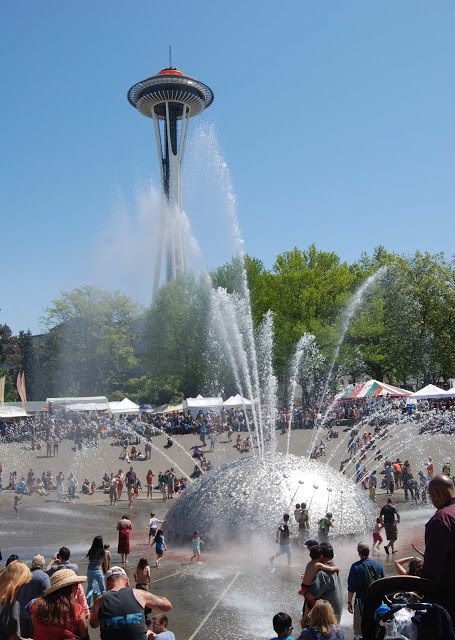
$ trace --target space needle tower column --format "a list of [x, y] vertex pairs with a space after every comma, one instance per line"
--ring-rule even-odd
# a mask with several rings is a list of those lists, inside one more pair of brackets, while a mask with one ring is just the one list
[[158, 291], [161, 279], [162, 252], [164, 247], [166, 265], [165, 278], [167, 282], [176, 278], [177, 274], [186, 270], [186, 245], [184, 217], [182, 207], [181, 184], [181, 167], [189, 119], [197, 115], [212, 104], [214, 97], [212, 90], [205, 84], [186, 75], [171, 66], [171, 61], [169, 67], [162, 70], [156, 75], [135, 84], [128, 90], [128, 99], [131, 105], [144, 115], [153, 119], [160, 167], [163, 200], [153, 285], [153, 296]]

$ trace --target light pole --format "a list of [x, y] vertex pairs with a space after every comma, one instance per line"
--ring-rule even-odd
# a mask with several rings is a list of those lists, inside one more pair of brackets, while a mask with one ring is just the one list
[[314, 484], [313, 486], [313, 490], [310, 501], [308, 507], [308, 511], [311, 506], [315, 492], [319, 487], [317, 486], [319, 485]]
[[328, 496], [327, 499], [326, 513], [328, 512], [330, 497], [332, 490], [332, 488], [331, 487], [327, 487]]
[[291, 499], [289, 509], [288, 509], [289, 511], [294, 501], [295, 497], [297, 493], [300, 488], [300, 486], [304, 484], [304, 480], [299, 480], [298, 483], [298, 485]]

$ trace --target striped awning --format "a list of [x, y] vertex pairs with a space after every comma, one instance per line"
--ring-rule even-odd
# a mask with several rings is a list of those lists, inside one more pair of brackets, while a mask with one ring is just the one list
[[343, 399], [355, 399], [380, 397], [384, 397], [388, 396], [393, 397], [401, 397], [410, 396], [411, 392], [389, 384], [372, 379], [355, 387], [353, 390], [351, 389], [345, 392], [341, 397]]

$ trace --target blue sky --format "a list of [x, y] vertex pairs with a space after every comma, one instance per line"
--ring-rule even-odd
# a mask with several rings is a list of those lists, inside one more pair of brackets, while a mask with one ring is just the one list
[[[107, 0], [43, 0], [39, 2], [12, 0], [0, 4], [0, 34], [2, 138], [0, 148], [0, 201], [3, 268], [0, 301], [0, 320], [17, 330], [28, 327], [37, 332], [43, 308], [62, 291], [88, 282], [121, 289], [148, 303], [151, 275], [135, 261], [128, 279], [119, 240], [127, 242], [131, 256], [147, 252], [148, 243], [136, 245], [135, 233], [141, 235], [140, 202], [151, 181], [156, 187], [158, 172], [151, 122], [134, 111], [125, 98], [128, 87], [167, 65], [167, 46], [172, 43], [174, 65], [209, 84], [215, 92], [215, 103], [192, 127], [193, 148], [198, 126], [213, 126], [232, 177], [247, 251], [270, 266], [278, 252], [315, 242], [319, 248], [333, 250], [350, 261], [379, 244], [403, 253], [418, 249], [453, 253], [455, 115], [454, 110], [455, 2], [388, 1], [272, 2], [267, 0], [170, 2]], [[214, 194], [213, 177], [188, 167], [185, 205], [210, 268], [229, 258], [234, 247], [224, 230], [222, 194]], [[190, 149], [187, 162], [199, 162]]]

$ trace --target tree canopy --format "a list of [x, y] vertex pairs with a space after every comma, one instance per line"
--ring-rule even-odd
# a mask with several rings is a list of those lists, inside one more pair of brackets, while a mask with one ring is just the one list
[[258, 329], [269, 309], [273, 313], [274, 335], [273, 365], [281, 385], [289, 377], [289, 365], [297, 343], [304, 334], [313, 334], [321, 356], [318, 367], [331, 362], [346, 319], [346, 309], [354, 293], [382, 266], [387, 268], [364, 293], [351, 318], [338, 354], [335, 371], [356, 380], [365, 375], [399, 384], [441, 382], [455, 376], [455, 262], [443, 255], [417, 252], [411, 256], [398, 256], [379, 246], [371, 255], [363, 254], [353, 263], [344, 262], [335, 252], [321, 251], [312, 245], [305, 249], [296, 248], [278, 255], [270, 270], [254, 257], [236, 258], [210, 273], [211, 285], [207, 277], [184, 274], [162, 287], [150, 306], [144, 310], [126, 295], [86, 286], [62, 294], [46, 309], [43, 322], [48, 332], [36, 338], [25, 330], [14, 336], [7, 325], [0, 325], [0, 367], [7, 371], [9, 393], [14, 395], [14, 376], [21, 367], [25, 372], [29, 399], [57, 395], [107, 395], [114, 399], [127, 395], [136, 401], [156, 403], [175, 402], [201, 391], [214, 392], [213, 361], [219, 359], [216, 378], [225, 389], [234, 389], [235, 385], [210, 330], [210, 289], [217, 286], [242, 295], [246, 279], [250, 294], [252, 323]]

